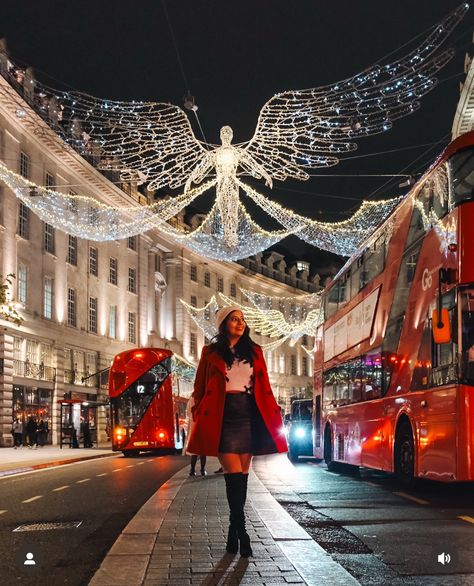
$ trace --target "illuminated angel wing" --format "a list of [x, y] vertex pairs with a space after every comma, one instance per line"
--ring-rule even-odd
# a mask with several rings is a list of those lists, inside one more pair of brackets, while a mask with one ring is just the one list
[[100, 164], [103, 168], [121, 171], [122, 178], [138, 177], [147, 182], [150, 189], [165, 187], [176, 188], [184, 184], [192, 171], [208, 153], [201, 142], [196, 139], [186, 114], [177, 106], [167, 103], [134, 101], [130, 102], [99, 99], [79, 92], [58, 92], [39, 84], [35, 91], [41, 92], [48, 97], [54, 96], [59, 114], [60, 126], [64, 128], [63, 138], [87, 154], [100, 157]]
[[438, 51], [443, 42], [467, 12], [468, 4], [464, 3], [433, 28], [427, 38], [413, 51], [406, 56], [390, 64], [377, 64], [355, 76], [331, 85], [297, 91], [288, 91], [275, 95], [262, 108], [255, 133], [245, 150], [272, 178], [283, 181], [288, 177], [303, 180], [308, 178], [308, 169], [335, 165], [347, 153], [358, 148], [354, 140], [390, 129], [393, 121], [412, 113], [419, 107], [419, 99], [433, 88], [437, 82], [435, 75], [454, 55], [453, 49]]

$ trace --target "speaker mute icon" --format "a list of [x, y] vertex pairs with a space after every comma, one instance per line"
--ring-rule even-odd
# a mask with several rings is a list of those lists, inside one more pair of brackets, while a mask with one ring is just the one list
[[439, 554], [437, 559], [439, 563], [443, 564], [441, 565], [449, 564], [451, 560], [451, 557], [449, 553], [444, 553], [444, 552], [440, 554]]

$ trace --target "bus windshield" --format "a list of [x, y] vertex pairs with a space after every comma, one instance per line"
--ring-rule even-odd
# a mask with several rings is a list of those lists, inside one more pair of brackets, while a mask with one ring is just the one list
[[143, 374], [118, 397], [111, 399], [114, 409], [115, 419], [114, 424], [125, 428], [130, 431], [134, 431], [151, 402], [153, 398], [159, 390], [163, 382], [171, 372], [171, 359], [167, 358]]
[[461, 362], [462, 374], [462, 379], [469, 384], [474, 384], [474, 288], [469, 288], [460, 291], [462, 314], [462, 358]]

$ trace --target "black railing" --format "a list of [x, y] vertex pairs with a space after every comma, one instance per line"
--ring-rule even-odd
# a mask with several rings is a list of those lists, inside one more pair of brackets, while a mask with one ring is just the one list
[[36, 364], [28, 361], [14, 360], [13, 363], [13, 371], [14, 375], [29, 378], [46, 381], [55, 381], [56, 373], [56, 369], [52, 367], [43, 365], [42, 363]]

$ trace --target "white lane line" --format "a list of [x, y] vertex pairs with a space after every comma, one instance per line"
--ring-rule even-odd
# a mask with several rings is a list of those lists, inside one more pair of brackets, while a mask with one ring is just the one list
[[63, 486], [53, 489], [53, 491], [60, 491], [70, 487], [70, 485], [63, 485]]
[[30, 499], [24, 500], [23, 499], [22, 503], [29, 503], [39, 499], [43, 497], [43, 495], [40, 495], [32, 497]]
[[113, 470], [114, 474], [116, 472], [119, 472], [123, 470], [124, 469], [121, 468]]
[[109, 473], [100, 473], [102, 474], [97, 474], [96, 477], [101, 477], [106, 475]]
[[0, 510], [0, 514], [3, 514], [9, 511], [5, 510]]
[[467, 522], [474, 524], [474, 518], [469, 516], [458, 516], [458, 518]]
[[146, 462], [140, 462], [138, 463], [136, 464], [138, 465], [142, 465]]
[[76, 482], [77, 483], [82, 483], [92, 480], [89, 478], [85, 478], [87, 479], [83, 479]]
[[413, 501], [421, 505], [430, 505], [429, 501], [423, 500], [406, 493], [402, 492], [394, 492], [392, 493], [396, 495]]
[[126, 468], [131, 468], [135, 466], [136, 465], [127, 465]]

